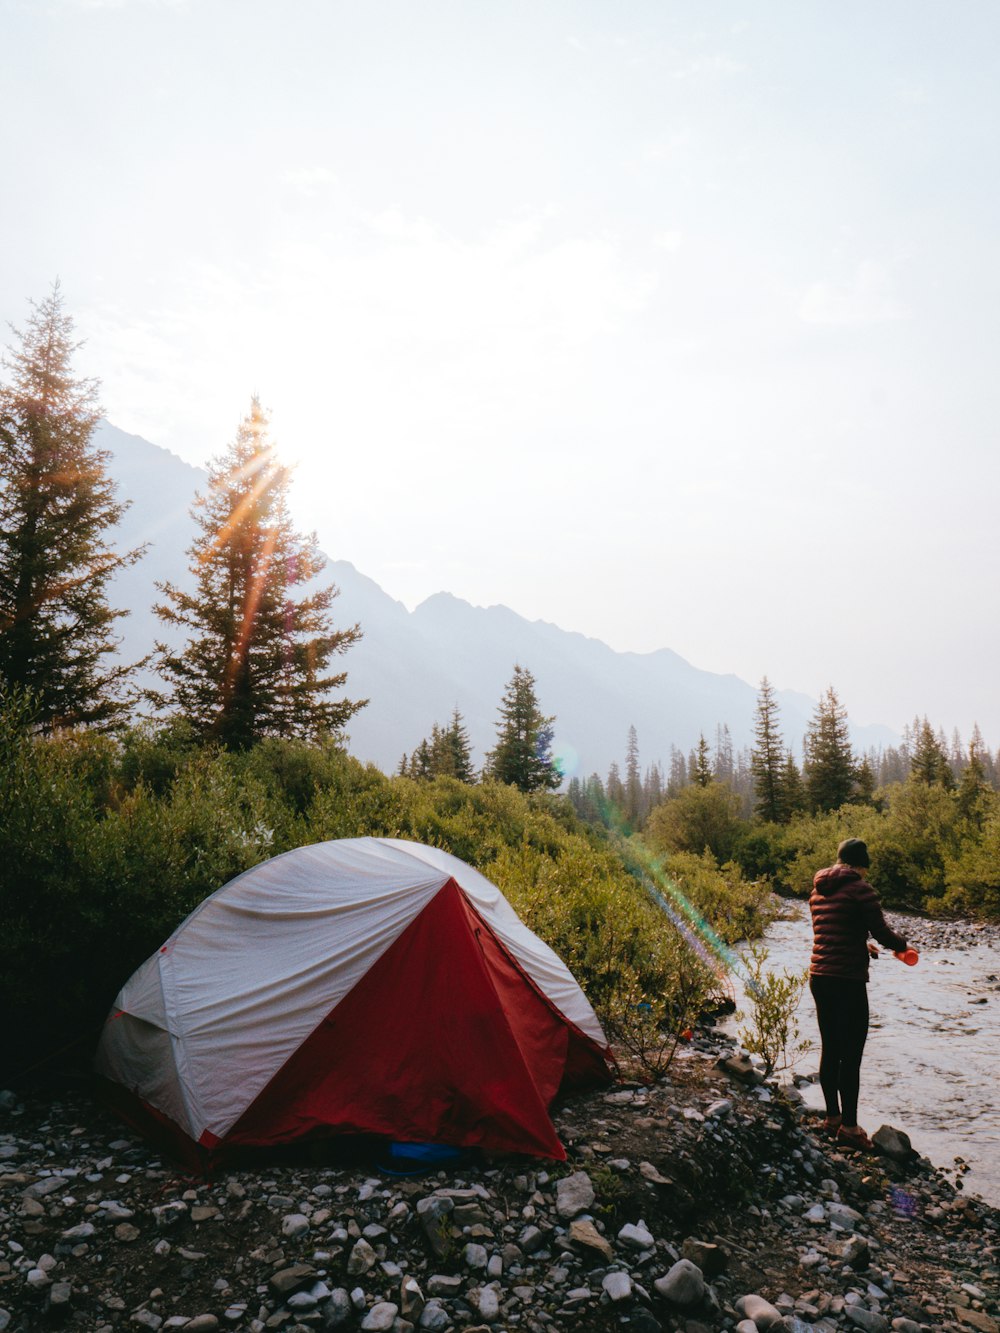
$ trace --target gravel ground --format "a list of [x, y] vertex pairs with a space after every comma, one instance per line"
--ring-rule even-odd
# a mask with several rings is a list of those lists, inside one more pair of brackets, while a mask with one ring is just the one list
[[789, 1091], [772, 1086], [713, 1029], [705, 1027], [653, 1088], [634, 1083], [571, 1101], [555, 1117], [569, 1160], [478, 1159], [448, 1171], [405, 1180], [324, 1149], [292, 1157], [254, 1158], [206, 1180], [187, 1176], [127, 1131], [77, 1085], [43, 1097], [0, 1093], [0, 1333], [63, 1327], [88, 1330], [185, 1329], [187, 1333], [328, 1330], [525, 1330], [529, 1333], [620, 1329], [791, 1333], [930, 1328], [1000, 1333], [1000, 1215], [910, 1151], [904, 1134], [880, 1133], [883, 1151], [867, 1157], [835, 1149]]

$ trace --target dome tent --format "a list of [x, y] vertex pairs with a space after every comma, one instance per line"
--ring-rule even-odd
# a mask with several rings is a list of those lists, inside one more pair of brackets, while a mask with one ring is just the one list
[[599, 1021], [568, 968], [523, 924], [497, 888], [463, 861], [438, 849], [400, 839], [360, 838], [304, 846], [266, 861], [229, 882], [197, 907], [122, 988], [102, 1033], [95, 1066], [118, 1109], [134, 1124], [167, 1137], [176, 1153], [203, 1166], [236, 1146], [265, 1146], [336, 1134], [362, 1134], [564, 1158], [547, 1110], [558, 1092], [609, 1082], [611, 1054]]

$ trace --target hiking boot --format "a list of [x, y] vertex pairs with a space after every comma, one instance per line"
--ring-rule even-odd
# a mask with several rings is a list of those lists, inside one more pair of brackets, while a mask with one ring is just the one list
[[874, 1144], [863, 1129], [859, 1126], [846, 1126], [841, 1124], [836, 1134], [836, 1141], [838, 1145], [863, 1151], [874, 1151]]

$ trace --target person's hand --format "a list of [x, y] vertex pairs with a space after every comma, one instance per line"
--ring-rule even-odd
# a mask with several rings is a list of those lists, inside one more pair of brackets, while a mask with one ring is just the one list
[[878, 947], [873, 942], [868, 942], [867, 947], [870, 957], [874, 959], [878, 959], [880, 955]]

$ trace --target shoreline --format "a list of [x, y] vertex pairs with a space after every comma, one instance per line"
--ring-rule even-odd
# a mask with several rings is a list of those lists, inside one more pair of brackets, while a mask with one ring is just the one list
[[904, 1160], [843, 1152], [819, 1136], [818, 1121], [736, 1055], [733, 1040], [706, 1024], [656, 1086], [631, 1083], [571, 1100], [553, 1115], [568, 1158], [564, 1164], [523, 1158], [480, 1162], [413, 1179], [388, 1177], [368, 1163], [265, 1159], [202, 1181], [184, 1175], [76, 1089], [50, 1100], [0, 1094], [0, 1333], [25, 1333], [54, 1324], [100, 1333], [123, 1329], [303, 1333], [307, 1330], [525, 1330], [529, 1333], [622, 1329], [640, 1333], [767, 1329], [775, 1333], [944, 1329], [1000, 1333], [1000, 1210], [965, 1194], [931, 1163], [895, 1145]]

